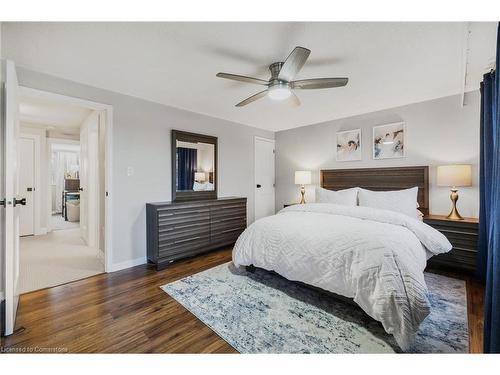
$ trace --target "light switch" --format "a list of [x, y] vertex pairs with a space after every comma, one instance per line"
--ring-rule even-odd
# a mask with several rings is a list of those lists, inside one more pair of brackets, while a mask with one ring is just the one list
[[132, 167], [127, 167], [127, 176], [129, 177], [134, 175], [134, 168]]

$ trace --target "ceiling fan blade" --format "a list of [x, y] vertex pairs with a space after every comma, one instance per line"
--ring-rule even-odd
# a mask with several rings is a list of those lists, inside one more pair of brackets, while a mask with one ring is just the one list
[[288, 102], [291, 106], [296, 107], [300, 106], [301, 103], [298, 97], [295, 93], [291, 92], [291, 94], [288, 100]]
[[348, 78], [317, 78], [315, 79], [308, 79], [289, 82], [292, 89], [320, 89], [340, 87], [347, 85], [348, 82]]
[[288, 82], [292, 81], [293, 79], [304, 65], [311, 52], [310, 50], [303, 47], [296, 47], [287, 58], [284, 63], [279, 73], [278, 78], [280, 80]]
[[236, 107], [241, 107], [251, 103], [267, 95], [268, 91], [267, 89], [265, 90], [260, 92], [244, 100], [237, 104], [236, 103]]
[[220, 78], [224, 78], [237, 81], [262, 85], [266, 85], [266, 86], [270, 83], [267, 81], [256, 78], [239, 75], [226, 73], [217, 73], [216, 76]]

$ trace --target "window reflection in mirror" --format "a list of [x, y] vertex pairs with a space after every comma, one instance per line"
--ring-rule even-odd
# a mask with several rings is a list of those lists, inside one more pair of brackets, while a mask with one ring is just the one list
[[180, 192], [185, 191], [214, 191], [215, 148], [213, 144], [198, 142], [187, 142], [176, 140], [176, 191]]

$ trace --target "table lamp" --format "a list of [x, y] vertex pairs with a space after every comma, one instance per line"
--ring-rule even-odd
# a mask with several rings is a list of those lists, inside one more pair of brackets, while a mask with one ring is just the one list
[[204, 182], [206, 177], [204, 172], [195, 172], [195, 181], [198, 182]]
[[437, 167], [437, 186], [446, 186], [451, 187], [451, 193], [450, 198], [452, 202], [452, 209], [447, 218], [453, 220], [463, 220], [457, 209], [456, 205], [458, 198], [457, 187], [468, 186], [472, 186], [471, 165], [446, 165]]
[[306, 203], [305, 200], [305, 185], [311, 184], [311, 171], [296, 171], [295, 174], [295, 184], [297, 185], [301, 185], [300, 191], [301, 195], [301, 199], [299, 203], [302, 204]]

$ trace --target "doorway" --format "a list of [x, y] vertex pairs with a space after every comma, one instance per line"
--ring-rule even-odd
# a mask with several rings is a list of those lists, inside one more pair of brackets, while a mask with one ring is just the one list
[[107, 268], [107, 259], [105, 237], [107, 214], [107, 173], [106, 169], [107, 143], [107, 110], [81, 100], [21, 87], [19, 112], [21, 135], [19, 142], [19, 177], [21, 193], [26, 197], [26, 204], [20, 211], [19, 282], [19, 294], [63, 284], [105, 272]]
[[275, 141], [272, 139], [268, 139], [259, 137], [255, 137], [255, 220], [275, 214]]

